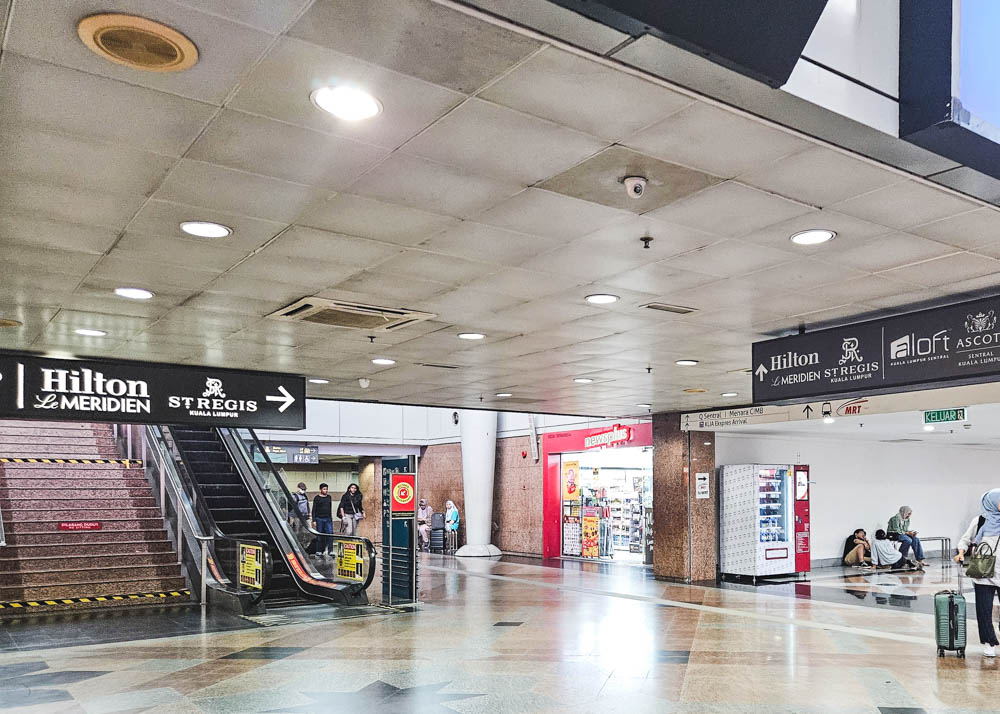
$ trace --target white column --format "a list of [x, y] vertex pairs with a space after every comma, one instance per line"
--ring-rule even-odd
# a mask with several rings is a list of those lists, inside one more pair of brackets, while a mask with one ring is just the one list
[[499, 556], [501, 551], [491, 543], [494, 478], [496, 455], [497, 412], [468, 410], [460, 412], [460, 427], [465, 513], [461, 514], [465, 521], [466, 535], [466, 544], [456, 552], [456, 556]]

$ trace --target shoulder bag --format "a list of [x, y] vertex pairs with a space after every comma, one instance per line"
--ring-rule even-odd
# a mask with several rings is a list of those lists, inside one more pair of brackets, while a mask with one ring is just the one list
[[967, 560], [967, 566], [966, 573], [968, 577], [976, 579], [988, 579], [993, 578], [995, 574], [996, 557], [994, 547], [984, 541], [974, 546], [971, 556]]

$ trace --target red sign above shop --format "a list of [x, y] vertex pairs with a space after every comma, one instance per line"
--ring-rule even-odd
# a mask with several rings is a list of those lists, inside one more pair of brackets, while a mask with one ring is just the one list
[[412, 514], [415, 509], [415, 474], [408, 474], [400, 473], [391, 475], [391, 486], [392, 502], [391, 509], [393, 514], [402, 513]]
[[588, 436], [584, 438], [584, 449], [591, 449], [615, 446], [630, 441], [632, 437], [632, 429], [626, 426], [615, 425], [612, 429]]
[[[615, 425], [612, 429], [607, 427], [559, 432], [547, 432], [542, 435], [543, 450], [548, 454], [586, 451], [597, 448], [644, 447], [652, 446], [652, 422], [640, 422], [629, 425]], [[627, 436], [621, 433], [627, 431]]]
[[61, 531], [84, 531], [101, 530], [102, 526], [102, 523], [98, 521], [72, 521], [70, 522], [59, 522], [57, 528]]

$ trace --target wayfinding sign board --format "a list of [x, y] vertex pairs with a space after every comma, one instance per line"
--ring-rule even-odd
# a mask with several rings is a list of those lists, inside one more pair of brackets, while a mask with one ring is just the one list
[[137, 362], [52, 359], [33, 355], [0, 354], [0, 418], [94, 421], [107, 421], [123, 423], [184, 424], [285, 429], [305, 428], [305, 378], [278, 374]]
[[755, 403], [772, 403], [847, 394], [885, 392], [1000, 380], [1000, 331], [996, 328], [1000, 309], [1000, 296], [963, 303], [753, 344], [753, 398]]
[[935, 424], [957, 422], [964, 422], [968, 420], [968, 416], [967, 409], [963, 407], [958, 408], [927, 410], [923, 411], [923, 420], [925, 424]]

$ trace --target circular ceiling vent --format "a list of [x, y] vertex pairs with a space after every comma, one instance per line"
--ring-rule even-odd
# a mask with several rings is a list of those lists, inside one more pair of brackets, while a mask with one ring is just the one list
[[78, 24], [78, 34], [86, 46], [101, 57], [121, 65], [145, 71], [164, 72], [181, 71], [194, 65], [198, 59], [198, 51], [194, 44], [185, 36], [173, 29], [157, 22], [140, 17], [122, 14], [97, 14], [85, 18]]

